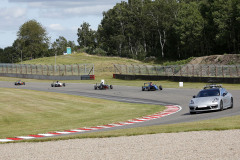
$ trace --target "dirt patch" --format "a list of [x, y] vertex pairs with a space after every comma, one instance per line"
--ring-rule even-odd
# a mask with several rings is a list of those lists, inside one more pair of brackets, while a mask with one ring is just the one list
[[189, 63], [190, 64], [195, 64], [193, 65], [200, 64], [210, 64], [227, 65], [239, 65], [240, 63], [240, 54], [230, 54], [226, 55], [216, 55], [200, 57], [193, 58]]

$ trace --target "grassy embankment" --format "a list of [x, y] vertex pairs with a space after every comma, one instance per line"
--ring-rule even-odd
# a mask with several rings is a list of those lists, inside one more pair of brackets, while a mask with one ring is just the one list
[[[12, 89], [5, 89], [1, 88], [0, 109], [0, 127], [2, 128], [0, 131], [0, 138], [15, 136], [20, 136], [32, 134], [43, 133], [51, 131], [70, 129], [100, 125], [123, 121], [156, 112], [162, 109], [158, 106], [121, 103], [95, 99], [81, 97], [61, 94], [45, 93], [37, 91], [33, 91]], [[239, 116], [196, 122], [177, 124], [146, 127], [121, 130], [115, 131], [86, 134], [74, 136], [61, 137], [61, 139], [101, 137], [128, 136], [133, 135], [175, 132], [195, 131], [204, 130], [215, 130], [236, 129], [240, 129]], [[92, 84], [104, 79], [109, 83], [116, 85], [141, 86], [145, 81], [140, 80], [132, 81], [117, 80], [112, 78], [112, 72], [109, 71], [109, 67], [116, 63], [119, 64], [144, 64], [141, 62], [129, 59], [103, 57], [86, 55], [87, 54], [78, 54], [74, 55], [57, 57], [57, 64], [75, 64], [94, 63], [95, 67], [96, 81], [67, 81], [67, 83], [73, 82], [84, 83], [88, 83]], [[54, 64], [54, 57], [50, 57], [23, 62], [26, 64]], [[164, 88], [178, 88], [178, 83], [167, 81], [158, 81], [157, 83], [163, 85]], [[184, 88], [201, 88], [205, 83], [184, 83]], [[239, 89], [240, 85], [224, 84], [225, 87], [229, 89]], [[1, 77], [0, 80], [9, 81], [14, 81], [18, 78], [13, 78]], [[41, 82], [51, 82], [47, 80], [37, 80], [25, 79], [26, 82], [36, 81]], [[33, 141], [55, 140], [55, 138], [48, 139], [34, 140]]]

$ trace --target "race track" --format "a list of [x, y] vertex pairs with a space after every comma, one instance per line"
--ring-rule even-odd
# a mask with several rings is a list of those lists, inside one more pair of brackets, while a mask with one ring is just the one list
[[[141, 103], [163, 105], [180, 105], [182, 108], [182, 110], [170, 116], [167, 116], [162, 118], [135, 124], [118, 127], [104, 129], [96, 131], [100, 131], [113, 130], [120, 129], [138, 127], [157, 125], [168, 124], [197, 121], [232, 116], [236, 115], [240, 115], [240, 94], [239, 90], [227, 90], [231, 92], [234, 98], [234, 105], [233, 109], [229, 109], [222, 111], [211, 112], [195, 114], [193, 115], [189, 114], [188, 104], [192, 96], [196, 94], [200, 90], [196, 89], [187, 89], [181, 88], [177, 89], [171, 88], [164, 88], [164, 85], [162, 91], [141, 91], [141, 87], [117, 86], [113, 86], [113, 90], [94, 90], [93, 84], [84, 84], [76, 83], [66, 84], [66, 87], [55, 88], [50, 86], [50, 83], [28, 83], [24, 86], [15, 86], [13, 82], [0, 82], [0, 87], [5, 88], [14, 88], [34, 90], [49, 92], [54, 92], [90, 97], [118, 101], [134, 103]], [[97, 132], [95, 131], [89, 131], [92, 132]], [[80, 132], [76, 134], [81, 134]]]

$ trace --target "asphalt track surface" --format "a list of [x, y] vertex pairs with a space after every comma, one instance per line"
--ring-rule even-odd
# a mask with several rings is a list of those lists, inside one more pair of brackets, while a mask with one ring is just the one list
[[[94, 84], [70, 83], [66, 83], [66, 87], [51, 87], [51, 83], [28, 83], [24, 86], [15, 86], [13, 82], [0, 81], [0, 87], [5, 88], [13, 88], [35, 90], [47, 92], [54, 92], [88, 97], [118, 101], [132, 103], [139, 103], [161, 105], [178, 105], [182, 107], [182, 110], [172, 115], [149, 121], [127, 125], [119, 127], [108, 128], [99, 130], [95, 130], [83, 133], [98, 132], [112, 130], [123, 129], [137, 127], [151, 126], [155, 125], [174, 124], [178, 123], [198, 121], [202, 120], [215, 119], [223, 117], [227, 117], [236, 115], [240, 115], [240, 90], [227, 90], [233, 95], [234, 101], [234, 106], [232, 109], [228, 109], [221, 111], [208, 112], [193, 114], [194, 115], [189, 114], [188, 104], [192, 97], [198, 93], [199, 89], [171, 88], [164, 88], [164, 85], [162, 91], [142, 91], [141, 87], [119, 86], [113, 86], [113, 90], [94, 90]], [[82, 133], [72, 133], [75, 134], [84, 134]]]

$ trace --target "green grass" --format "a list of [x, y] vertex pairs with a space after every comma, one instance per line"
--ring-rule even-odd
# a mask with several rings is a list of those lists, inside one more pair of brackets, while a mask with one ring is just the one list
[[144, 135], [148, 134], [169, 133], [187, 132], [194, 131], [207, 131], [214, 130], [218, 131], [223, 130], [227, 130], [240, 129], [240, 116], [231, 116], [233, 117], [228, 117], [217, 119], [200, 121], [196, 122], [192, 122], [176, 124], [164, 125], [158, 125], [146, 127], [133, 128], [127, 129], [109, 131], [101, 132], [89, 133], [70, 136], [66, 136], [54, 138], [38, 139], [28, 140], [28, 142], [39, 142], [48, 141], [63, 140], [72, 139], [93, 138], [107, 138], [111, 137], [128, 136]]
[[0, 99], [0, 139], [8, 137], [22, 136], [32, 134], [46, 133], [52, 131], [59, 131], [79, 128], [82, 127], [89, 127], [124, 121], [155, 113], [165, 109], [163, 106], [139, 104], [116, 102], [106, 100], [89, 98], [58, 93], [44, 92], [19, 89], [13, 89], [1, 88], [0, 93], [1, 94]]

